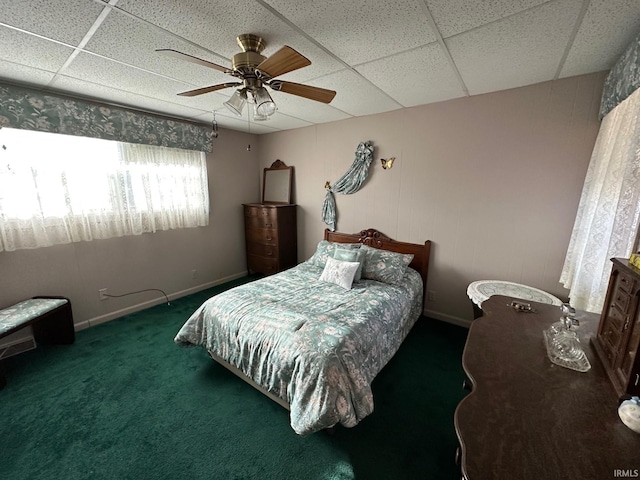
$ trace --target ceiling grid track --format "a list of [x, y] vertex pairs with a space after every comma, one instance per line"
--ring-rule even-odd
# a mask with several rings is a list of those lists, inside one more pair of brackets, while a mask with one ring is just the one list
[[425, 0], [421, 1], [429, 26], [437, 38], [437, 42], [446, 58], [460, 84], [465, 96], [469, 96], [470, 94], [468, 89], [457, 66], [454, 61], [446, 44], [437, 26], [429, 8]]
[[231, 59], [198, 44], [164, 28], [150, 22], [123, 9], [114, 5], [112, 6], [104, 0], [92, 0], [95, 2], [106, 7], [109, 6], [112, 10], [117, 12], [144, 24], [149, 27], [157, 31], [171, 36], [200, 50], [205, 51], [229, 63], [231, 62]]
[[256, 2], [294, 30], [323, 51], [332, 58], [354, 73], [396, 104], [400, 108], [405, 108], [400, 103], [357, 71], [354, 67], [350, 65], [320, 43], [279, 12], [276, 10], [263, 0], [254, 0]]
[[103, 9], [82, 39], [74, 49], [67, 59], [54, 75], [47, 85], [47, 87], [51, 87], [56, 81], [59, 75], [63, 75], [64, 71], [68, 68], [75, 59], [84, 49], [87, 44], [111, 11], [112, 8], [119, 0], [110, 0]]
[[571, 34], [567, 43], [567, 45], [559, 62], [559, 64], [553, 79], [556, 80], [558, 79], [564, 67], [567, 58], [572, 47], [578, 32], [581, 26], [589, 6], [591, 0], [583, 0], [582, 6], [575, 23]]

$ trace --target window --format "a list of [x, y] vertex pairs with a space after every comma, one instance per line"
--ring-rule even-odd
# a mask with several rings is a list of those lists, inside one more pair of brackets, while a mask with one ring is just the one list
[[41, 247], [64, 243], [207, 225], [209, 214], [209, 199], [205, 156], [203, 152], [125, 143], [75, 136], [2, 128], [0, 134], [0, 251]]

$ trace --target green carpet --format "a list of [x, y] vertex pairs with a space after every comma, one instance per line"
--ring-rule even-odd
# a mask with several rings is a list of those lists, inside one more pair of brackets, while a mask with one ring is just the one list
[[144, 479], [455, 479], [454, 451], [457, 444], [453, 424], [453, 411], [464, 394], [461, 385], [464, 376], [460, 363], [467, 330], [427, 318], [420, 319], [397, 354], [373, 382], [375, 412], [352, 429], [338, 427], [332, 436], [324, 431], [300, 438], [289, 426], [287, 411], [211, 360], [203, 348], [182, 349], [173, 343], [173, 337], [192, 312], [210, 295], [246, 280], [241, 280], [173, 301], [171, 306], [161, 305], [79, 332], [74, 346], [43, 346], [4, 361], [8, 384], [0, 393], [0, 478], [13, 480]]

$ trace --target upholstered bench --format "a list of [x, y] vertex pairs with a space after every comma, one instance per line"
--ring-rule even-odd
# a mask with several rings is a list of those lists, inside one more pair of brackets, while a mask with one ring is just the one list
[[[0, 339], [31, 325], [36, 342], [44, 344], [72, 344], [75, 340], [75, 333], [70, 299], [62, 297], [35, 297], [0, 310]], [[6, 385], [6, 379], [0, 362], [0, 389]]]

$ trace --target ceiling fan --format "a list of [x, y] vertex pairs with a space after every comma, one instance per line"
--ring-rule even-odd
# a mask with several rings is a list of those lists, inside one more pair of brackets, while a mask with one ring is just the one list
[[284, 46], [268, 58], [261, 54], [267, 44], [260, 36], [252, 34], [243, 34], [237, 37], [237, 42], [243, 52], [235, 54], [232, 59], [232, 67], [228, 68], [172, 49], [159, 49], [155, 51], [217, 70], [235, 77], [242, 81], [228, 82], [183, 92], [177, 95], [191, 97], [231, 87], [239, 87], [229, 100], [224, 103], [231, 111], [240, 116], [244, 105], [248, 101], [254, 104], [254, 120], [265, 120], [277, 110], [275, 103], [266, 89], [265, 85], [274, 90], [306, 98], [327, 104], [331, 102], [336, 95], [336, 91], [275, 79], [279, 76], [310, 65], [311, 61], [289, 46]]

